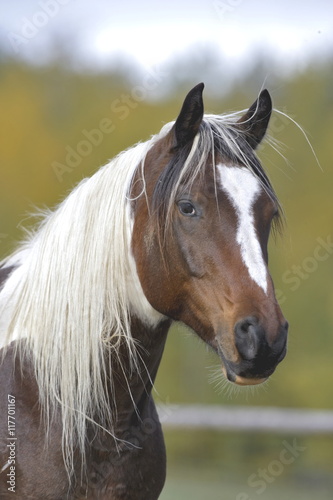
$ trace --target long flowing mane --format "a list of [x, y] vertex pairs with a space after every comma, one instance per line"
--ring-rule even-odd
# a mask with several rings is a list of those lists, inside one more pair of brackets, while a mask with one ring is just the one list
[[[121, 346], [126, 346], [131, 364], [128, 370], [135, 370], [139, 353], [130, 329], [130, 319], [133, 312], [148, 322], [157, 323], [162, 316], [151, 308], [140, 291], [140, 285], [131, 251], [131, 237], [132, 225], [130, 196], [133, 179], [138, 170], [145, 176], [145, 158], [150, 149], [171, 130], [173, 123], [168, 123], [156, 136], [122, 153], [88, 179], [81, 182], [55, 211], [47, 213], [33, 235], [10, 257], [1, 263], [2, 267], [16, 266], [0, 294], [0, 339], [5, 346], [16, 339], [19, 356], [32, 356], [40, 397], [46, 422], [50, 424], [56, 407], [60, 404], [63, 430], [63, 447], [66, 466], [70, 473], [73, 469], [73, 450], [76, 444], [84, 458], [87, 423], [93, 421], [112, 432], [112, 414], [115, 409], [104, 387], [112, 371], [112, 363], [117, 357]], [[154, 193], [153, 204], [157, 210], [161, 226], [170, 219], [172, 205], [183, 181], [192, 182], [202, 171], [209, 157], [215, 172], [215, 155], [222, 154], [251, 170], [275, 200], [275, 194], [255, 155], [246, 144], [245, 137], [236, 125], [242, 112], [222, 116], [206, 115], [194, 140], [190, 150], [184, 149], [178, 153], [162, 173]], [[140, 294], [141, 304], [136, 303]]]
[[122, 153], [92, 177], [81, 182], [54, 212], [47, 213], [36, 231], [20, 248], [15, 254], [1, 264], [6, 267], [19, 264], [6, 283], [0, 295], [1, 329], [2, 344], [8, 345], [12, 339], [24, 341], [16, 344], [21, 357], [32, 353], [42, 406], [46, 421], [50, 422], [56, 404], [61, 404], [63, 431], [63, 447], [68, 470], [72, 470], [72, 449], [79, 439], [79, 449], [84, 452], [87, 421], [97, 419], [103, 427], [112, 430], [112, 404], [105, 390], [108, 373], [112, 373], [112, 362], [122, 344], [126, 343], [132, 371], [137, 364], [137, 351], [130, 327], [131, 287], [136, 290], [141, 286], [135, 279], [135, 264], [130, 251], [131, 226], [130, 207], [128, 195], [135, 170], [143, 160], [153, 140]]

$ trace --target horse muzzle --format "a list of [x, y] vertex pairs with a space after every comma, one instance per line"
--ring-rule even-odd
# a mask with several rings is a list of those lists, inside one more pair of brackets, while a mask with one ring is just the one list
[[236, 362], [229, 360], [224, 356], [221, 348], [219, 348], [219, 353], [223, 363], [222, 371], [228, 380], [238, 385], [255, 385], [264, 382], [274, 371], [277, 365], [282, 361], [286, 354], [287, 342], [288, 323], [285, 321], [279, 326], [277, 334], [274, 336], [274, 340], [268, 341], [268, 335], [264, 328], [254, 316], [249, 316], [237, 322], [234, 328], [234, 333], [235, 345], [238, 354]]

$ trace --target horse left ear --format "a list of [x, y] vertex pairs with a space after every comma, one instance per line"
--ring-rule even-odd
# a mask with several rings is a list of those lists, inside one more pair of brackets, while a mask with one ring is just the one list
[[204, 111], [202, 95], [204, 84], [200, 83], [193, 88], [187, 95], [185, 99], [179, 115], [173, 128], [176, 142], [176, 147], [181, 147], [194, 139], [199, 129], [203, 116]]
[[241, 118], [238, 122], [239, 126], [244, 133], [246, 140], [252, 149], [256, 149], [262, 140], [266, 132], [272, 111], [272, 101], [269, 92], [265, 89], [260, 94], [258, 98]]

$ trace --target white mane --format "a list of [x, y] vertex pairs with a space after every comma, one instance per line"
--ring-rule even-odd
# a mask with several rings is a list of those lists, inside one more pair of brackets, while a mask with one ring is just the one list
[[19, 265], [7, 281], [0, 294], [0, 344], [5, 347], [13, 340], [23, 340], [24, 352], [19, 348], [21, 355], [32, 353], [40, 395], [46, 421], [50, 423], [55, 405], [60, 402], [62, 411], [64, 457], [68, 471], [72, 472], [73, 448], [78, 439], [79, 450], [84, 454], [87, 421], [99, 417], [99, 423], [112, 430], [111, 412], [112, 404], [105, 391], [107, 373], [111, 373], [112, 354], [117, 352], [120, 345], [126, 342], [132, 370], [137, 364], [137, 351], [130, 327], [130, 312], [134, 312], [148, 323], [157, 323], [162, 316], [151, 308], [142, 291], [131, 251], [132, 223], [128, 196], [135, 171], [144, 160], [147, 152], [158, 136], [149, 141], [138, 145], [122, 153], [90, 178], [82, 181], [54, 212], [47, 213], [37, 231], [20, 248], [14, 255], [0, 264], [5, 267]]

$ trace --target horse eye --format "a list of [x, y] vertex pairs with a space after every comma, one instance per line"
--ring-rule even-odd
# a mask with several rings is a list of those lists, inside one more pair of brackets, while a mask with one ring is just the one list
[[192, 203], [187, 201], [182, 201], [177, 204], [182, 215], [187, 216], [195, 216], [196, 214], [196, 210]]

